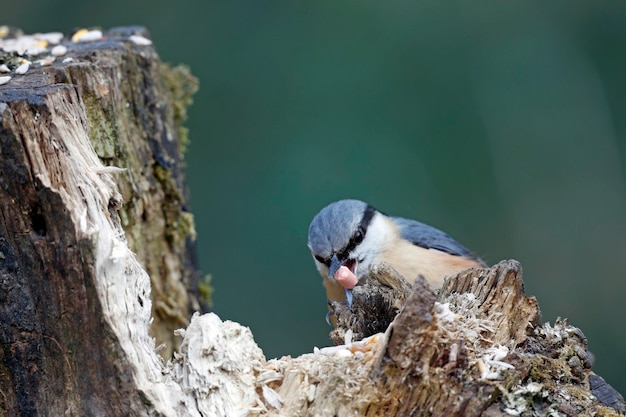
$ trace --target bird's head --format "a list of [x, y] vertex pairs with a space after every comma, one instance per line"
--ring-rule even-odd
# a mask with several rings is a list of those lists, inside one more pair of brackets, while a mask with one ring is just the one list
[[[309, 226], [308, 245], [314, 258], [318, 269], [322, 275], [339, 282], [346, 289], [346, 297], [351, 305], [351, 290], [359, 279], [366, 274], [369, 266], [374, 263], [381, 247], [381, 239], [384, 239], [384, 215], [371, 206], [361, 201], [355, 200], [342, 200], [333, 203], [321, 210], [314, 218]], [[349, 275], [348, 270], [356, 277], [353, 282], [344, 283], [344, 276]]]

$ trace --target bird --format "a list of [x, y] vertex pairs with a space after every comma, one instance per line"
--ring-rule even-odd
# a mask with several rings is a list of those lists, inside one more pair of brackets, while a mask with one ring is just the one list
[[360, 200], [346, 199], [331, 203], [325, 207], [312, 219], [308, 231], [308, 245], [326, 289], [328, 301], [347, 301], [348, 306], [352, 308], [352, 290], [367, 273], [371, 266], [385, 262], [395, 269], [411, 284], [422, 274], [433, 290], [441, 287], [446, 276], [455, 274], [467, 268], [486, 266], [484, 262], [456, 240], [441, 230], [418, 221], [389, 215]]

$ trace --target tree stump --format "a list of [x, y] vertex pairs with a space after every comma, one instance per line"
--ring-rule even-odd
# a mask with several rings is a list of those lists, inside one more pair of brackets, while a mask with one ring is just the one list
[[[186, 205], [182, 158], [184, 109], [195, 86], [189, 73], [163, 68], [143, 28], [120, 28], [86, 39], [87, 34], [56, 40], [69, 49], [50, 63], [34, 64], [35, 58], [45, 59], [52, 50], [24, 52], [33, 63], [23, 76], [15, 72], [23, 65], [20, 54], [3, 52], [1, 60], [8, 63], [11, 79], [0, 87], [0, 410], [4, 416], [344, 416], [352, 415], [393, 416], [621, 415], [626, 409], [621, 396], [592, 371], [584, 333], [560, 319], [553, 325], [541, 323], [536, 299], [524, 295], [520, 264], [508, 260], [489, 268], [468, 270], [448, 279], [437, 295], [419, 278], [414, 286], [394, 285], [401, 293], [389, 292], [389, 283], [404, 279], [385, 266], [372, 270], [367, 286], [355, 289], [355, 311], [336, 306], [339, 327], [334, 337], [345, 345], [317, 349], [311, 354], [267, 360], [248, 329], [210, 314], [195, 314], [186, 329], [175, 332], [183, 339], [179, 350], [167, 364], [157, 353], [148, 325], [154, 319], [157, 338], [172, 347], [173, 328], [185, 326], [188, 312], [200, 309], [196, 292], [198, 273], [193, 254], [193, 221]], [[376, 310], [369, 310], [361, 300], [375, 300]], [[350, 335], [374, 335], [353, 343]]]
[[[0, 296], [2, 356], [0, 378], [2, 409], [21, 411], [7, 415], [62, 415], [65, 410], [76, 415], [102, 414], [112, 408], [127, 410], [132, 398], [141, 403], [135, 384], [131, 384], [126, 355], [119, 356], [120, 344], [137, 332], [131, 326], [141, 326], [153, 319], [152, 332], [168, 358], [179, 339], [173, 336], [174, 329], [185, 327], [192, 312], [200, 310], [198, 292], [199, 271], [195, 258], [193, 219], [187, 207], [183, 157], [186, 135], [182, 122], [197, 82], [184, 67], [173, 68], [161, 63], [143, 28], [122, 28], [111, 30], [90, 42], [58, 38], [51, 34], [24, 36], [14, 29], [14, 36], [0, 40], [0, 64], [7, 65], [9, 81], [0, 87], [0, 213], [0, 270], [2, 286]], [[137, 317], [134, 310], [147, 311], [136, 324], [117, 320], [121, 307], [129, 317]], [[129, 327], [123, 338], [104, 323], [111, 319], [120, 330]], [[131, 297], [133, 302], [126, 306], [121, 300]]]

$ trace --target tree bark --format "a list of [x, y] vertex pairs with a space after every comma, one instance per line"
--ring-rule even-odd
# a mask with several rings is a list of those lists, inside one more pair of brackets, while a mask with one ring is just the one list
[[[148, 34], [141, 28], [124, 28], [107, 32], [103, 39], [90, 42], [62, 41], [69, 51], [45, 67], [34, 60], [48, 57], [51, 48], [35, 57], [25, 55], [32, 63], [24, 76], [16, 73], [19, 55], [3, 52], [0, 61], [9, 63], [12, 79], [0, 87], [0, 277], [0, 357], [0, 407], [8, 415], [144, 415], [144, 399], [131, 375], [138, 359], [151, 363], [142, 373], [159, 373], [159, 363], [146, 330], [153, 317], [153, 333], [168, 355], [174, 346], [174, 329], [186, 326], [191, 312], [199, 310], [197, 293], [199, 274], [195, 259], [193, 219], [187, 208], [183, 158], [185, 109], [197, 83], [184, 68], [171, 68], [161, 63], [152, 46], [135, 44], [130, 37]], [[137, 349], [152, 350], [149, 354], [131, 352]]]
[[[468, 270], [448, 279], [437, 295], [419, 278], [411, 289], [397, 273], [384, 265], [371, 271], [370, 281], [355, 288], [355, 309], [336, 306], [338, 325], [334, 340], [348, 342], [294, 358], [266, 359], [247, 328], [211, 314], [195, 314], [186, 329], [175, 332], [183, 339], [178, 353], [166, 364], [157, 353], [148, 325], [154, 319], [157, 338], [171, 348], [174, 328], [185, 326], [189, 312], [200, 309], [196, 289], [199, 275], [193, 256], [193, 222], [186, 205], [182, 154], [184, 109], [195, 86], [192, 77], [182, 71], [164, 69], [142, 28], [123, 28], [106, 32], [103, 39], [81, 44], [65, 39], [72, 60], [29, 69], [0, 87], [0, 387], [0, 410], [4, 416], [346, 416], [350, 415], [391, 416], [618, 415], [626, 410], [622, 397], [593, 372], [584, 334], [564, 320], [542, 325], [536, 300], [524, 294], [520, 264], [508, 260], [489, 268]], [[371, 335], [353, 343], [349, 335]]]

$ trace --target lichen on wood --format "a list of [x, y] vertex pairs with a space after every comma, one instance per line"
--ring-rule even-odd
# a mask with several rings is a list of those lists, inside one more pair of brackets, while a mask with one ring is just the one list
[[[183, 124], [186, 118], [186, 106], [191, 104], [193, 95], [197, 89], [197, 81], [185, 67], [173, 67], [162, 63], [152, 46], [139, 46], [127, 41], [128, 33], [117, 29], [106, 32], [106, 42], [89, 48], [89, 58], [87, 62], [77, 53], [75, 62], [62, 67], [63, 80], [77, 88], [86, 110], [91, 141], [97, 154], [105, 165], [124, 168], [123, 172], [114, 177], [124, 202], [120, 210], [120, 216], [130, 246], [150, 276], [152, 285], [153, 315], [152, 333], [163, 347], [163, 356], [169, 358], [178, 341], [172, 336], [175, 329], [186, 326], [191, 313], [202, 310], [197, 289], [201, 274], [195, 260], [195, 228], [184, 177], [184, 152], [188, 135]], [[132, 33], [148, 36], [144, 29], [134, 28]]]
[[[409, 292], [406, 302], [383, 336], [361, 346], [350, 345], [322, 349], [317, 356], [279, 359], [268, 363], [273, 369], [280, 370], [282, 377], [275, 377], [269, 385], [279, 398], [291, 398], [291, 392], [314, 392], [313, 398], [306, 403], [300, 402], [299, 412], [308, 415], [418, 416], [423, 415], [457, 416], [558, 415], [617, 415], [625, 410], [623, 398], [609, 386], [606, 400], [591, 389], [590, 382], [599, 378], [591, 369], [586, 341], [581, 331], [560, 319], [553, 325], [540, 323], [539, 309], [535, 299], [524, 294], [520, 265], [515, 261], [504, 261], [491, 268], [468, 270], [448, 279], [436, 295], [420, 277]], [[361, 305], [350, 319], [346, 310], [340, 311], [339, 326], [347, 324], [354, 327], [341, 329], [342, 336], [365, 327], [358, 322], [371, 319], [365, 310], [368, 302], [378, 309], [382, 298], [389, 300], [390, 311], [395, 310], [388, 286], [390, 276], [401, 293], [407, 289], [396, 284], [397, 277], [385, 266], [370, 273], [366, 294], [355, 291], [354, 303]], [[267, 411], [257, 413], [261, 415], [289, 415], [296, 410], [289, 408], [273, 408], [266, 402]]]
[[[0, 89], [0, 298], [0, 415], [148, 415], [177, 409], [188, 401], [179, 388], [163, 377], [163, 364], [148, 333], [149, 322], [156, 323], [157, 336], [171, 348], [174, 340], [173, 329], [186, 325], [190, 310], [198, 310], [195, 281], [199, 272], [193, 256], [192, 221], [187, 204], [178, 126], [171, 101], [171, 90], [162, 79], [160, 60], [151, 46], [139, 46], [128, 39], [137, 34], [148, 35], [142, 27], [108, 30], [102, 39], [82, 44], [60, 39], [67, 47], [67, 55], [51, 63], [32, 65], [24, 75], [17, 74]], [[183, 219], [174, 227], [180, 238], [167, 240], [163, 236], [169, 225], [160, 206], [167, 193], [154, 176], [155, 167], [167, 165], [169, 194], [175, 194], [168, 219]], [[14, 51], [9, 56], [22, 58]]]

